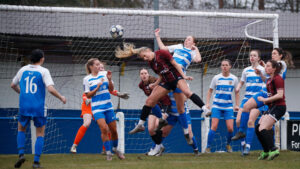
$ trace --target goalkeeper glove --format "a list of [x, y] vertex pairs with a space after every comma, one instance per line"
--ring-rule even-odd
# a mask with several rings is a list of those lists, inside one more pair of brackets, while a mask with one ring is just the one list
[[126, 93], [117, 92], [117, 96], [123, 99], [127, 99], [125, 100], [129, 99], [129, 93], [124, 92]]
[[91, 103], [91, 99], [87, 99], [86, 98], [85, 103], [87, 106]]

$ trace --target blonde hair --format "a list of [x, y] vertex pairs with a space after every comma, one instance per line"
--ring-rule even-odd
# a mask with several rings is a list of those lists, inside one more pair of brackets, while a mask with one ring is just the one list
[[[92, 73], [90, 67], [90, 66], [94, 66], [93, 65], [96, 60], [100, 60], [97, 58], [90, 58], [85, 65], [85, 67], [87, 75], [91, 74]], [[104, 64], [102, 62], [99, 63]]]
[[118, 58], [126, 58], [131, 56], [137, 54], [139, 55], [141, 52], [146, 50], [148, 49], [152, 50], [151, 49], [147, 47], [135, 48], [135, 46], [131, 43], [124, 43], [123, 46], [123, 50], [118, 46], [115, 51], [115, 56]]

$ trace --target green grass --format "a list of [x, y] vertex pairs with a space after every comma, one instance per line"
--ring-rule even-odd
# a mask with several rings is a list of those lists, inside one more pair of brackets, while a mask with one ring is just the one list
[[[259, 153], [258, 151], [253, 151], [248, 157], [241, 157], [239, 153], [222, 153], [202, 154], [201, 156], [195, 157], [191, 154], [165, 154], [160, 157], [149, 157], [142, 154], [126, 154], [126, 159], [121, 161], [114, 155], [112, 161], [106, 161], [105, 156], [98, 154], [55, 154], [43, 155], [41, 159], [41, 163], [44, 168], [51, 169], [98, 169], [102, 168], [109, 169], [107, 168], [120, 169], [132, 169], [136, 168], [145, 169], [172, 169], [176, 168], [183, 169], [197, 168], [210, 169], [259, 169], [300, 169], [300, 152], [282, 151], [278, 157], [272, 161], [261, 161], [257, 160]], [[13, 168], [14, 164], [17, 159], [17, 155], [0, 155], [0, 169], [6, 169]], [[33, 159], [33, 155], [26, 155], [26, 161], [21, 168], [31, 168]]]

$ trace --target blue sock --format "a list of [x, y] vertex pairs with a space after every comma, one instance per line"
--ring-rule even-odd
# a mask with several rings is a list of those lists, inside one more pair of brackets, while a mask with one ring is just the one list
[[152, 109], [152, 112], [156, 117], [161, 118], [162, 118], [162, 115], [160, 107], [156, 104]]
[[37, 137], [35, 145], [35, 151], [34, 162], [39, 162], [40, 158], [40, 157], [42, 153], [44, 142], [44, 137], [38, 136], [40, 137]]
[[254, 134], [254, 127], [250, 127], [247, 129], [246, 142], [247, 146], [250, 146], [252, 142]]
[[242, 112], [240, 126], [239, 131], [245, 133], [248, 125], [249, 115], [249, 113], [247, 112]]
[[187, 129], [188, 127], [187, 118], [186, 113], [181, 113], [183, 114], [179, 114], [179, 119], [178, 117], [181, 126], [182, 126], [183, 129]]
[[25, 142], [26, 141], [25, 138], [25, 133], [22, 131], [18, 131], [17, 138], [17, 146], [19, 155], [20, 155], [24, 154]]
[[208, 134], [207, 147], [208, 148], [210, 148], [210, 146], [214, 138], [216, 131], [214, 131], [210, 129], [209, 133]]
[[117, 148], [118, 146], [118, 139], [116, 140], [112, 140], [112, 143], [113, 147]]
[[111, 146], [110, 141], [105, 141], [103, 144], [105, 148], [106, 151], [110, 151], [111, 153]]
[[227, 135], [227, 144], [228, 146], [231, 142], [231, 138], [233, 137], [233, 132], [228, 132]]
[[192, 139], [193, 141], [193, 145], [192, 146], [194, 150], [198, 149], [197, 142], [195, 138], [195, 137], [194, 135]]

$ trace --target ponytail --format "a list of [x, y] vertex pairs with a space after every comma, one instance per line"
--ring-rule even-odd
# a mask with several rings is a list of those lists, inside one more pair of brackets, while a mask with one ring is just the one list
[[286, 63], [288, 68], [295, 68], [294, 62], [293, 61], [293, 57], [291, 53], [292, 52], [286, 51], [285, 52], [285, 56], [284, 60]]
[[141, 52], [151, 48], [143, 47], [139, 48], [135, 48], [135, 46], [131, 43], [124, 43], [123, 46], [123, 50], [118, 46], [115, 51], [115, 56], [118, 58], [126, 58], [132, 56], [136, 54], [140, 54]]

